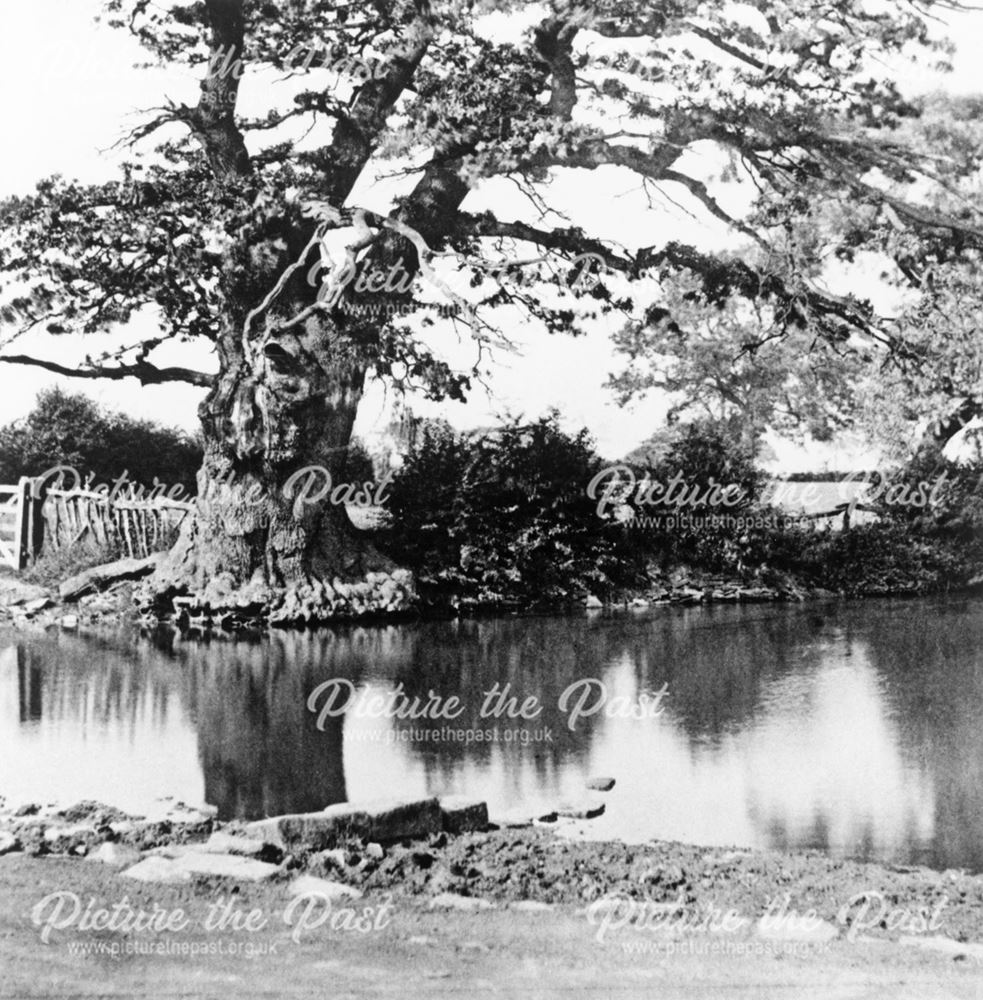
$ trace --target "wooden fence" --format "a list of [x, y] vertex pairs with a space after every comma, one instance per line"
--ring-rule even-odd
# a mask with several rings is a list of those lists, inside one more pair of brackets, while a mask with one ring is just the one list
[[787, 513], [786, 517], [793, 517], [800, 521], [816, 521], [827, 519], [829, 525], [835, 527], [836, 518], [842, 518], [842, 530], [849, 530], [852, 522], [857, 523], [863, 523], [872, 519], [870, 518], [854, 521], [854, 512], [858, 511], [864, 513], [879, 516], [881, 512], [875, 507], [858, 503], [851, 503], [845, 502], [828, 511], [808, 513]]
[[116, 497], [111, 499], [103, 494], [80, 489], [66, 490], [51, 488], [46, 491], [41, 507], [44, 524], [43, 550], [56, 551], [90, 540], [101, 546], [118, 545], [129, 557], [142, 558], [160, 549], [162, 543], [179, 525], [188, 512], [193, 509], [193, 504], [169, 499], [139, 500]]
[[[18, 485], [0, 485], [0, 562], [21, 570], [44, 551], [51, 552], [71, 547], [88, 540], [103, 546], [116, 545], [132, 558], [142, 558], [157, 550], [193, 507], [192, 503], [166, 499], [140, 500], [108, 496], [81, 488], [69, 490], [46, 488], [41, 496], [34, 496], [34, 480], [23, 478]], [[875, 508], [859, 503], [842, 503], [832, 510], [810, 513], [785, 512], [800, 521], [826, 521], [833, 526], [842, 517], [842, 528], [849, 530], [853, 511], [876, 514]], [[363, 513], [352, 507], [352, 514]]]

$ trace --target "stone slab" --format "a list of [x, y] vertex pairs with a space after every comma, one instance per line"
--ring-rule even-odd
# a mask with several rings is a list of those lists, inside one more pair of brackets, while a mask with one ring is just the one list
[[257, 882], [267, 880], [278, 873], [278, 866], [234, 855], [192, 852], [183, 855], [171, 862], [178, 870], [187, 872], [192, 875], [228, 878], [244, 881]]
[[190, 881], [191, 877], [189, 872], [177, 868], [174, 862], [161, 857], [153, 856], [145, 858], [134, 866], [121, 873], [123, 877], [149, 883], [163, 883], [170, 884]]
[[486, 802], [464, 796], [447, 796], [440, 799], [443, 830], [451, 834], [458, 834], [466, 832], [483, 831], [489, 826], [489, 816]]
[[247, 825], [246, 835], [286, 849], [303, 846], [311, 850], [321, 850], [335, 846], [348, 839], [358, 838], [380, 842], [423, 836], [439, 832], [442, 827], [442, 816], [439, 801], [435, 798], [416, 800], [382, 800], [360, 803], [339, 803], [317, 813], [293, 814], [256, 821]]

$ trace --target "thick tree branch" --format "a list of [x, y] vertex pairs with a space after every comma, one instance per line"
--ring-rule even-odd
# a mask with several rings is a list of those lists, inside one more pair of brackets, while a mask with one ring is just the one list
[[242, 134], [236, 123], [235, 116], [244, 47], [245, 21], [243, 6], [245, 0], [204, 0], [212, 35], [209, 71], [201, 86], [201, 95], [197, 107], [185, 117], [217, 177], [249, 176], [253, 170]]
[[556, 149], [537, 151], [530, 160], [529, 167], [564, 167], [594, 170], [604, 166], [622, 166], [640, 175], [656, 180], [664, 180], [666, 172], [682, 154], [684, 148], [674, 142], [665, 142], [648, 152], [631, 145], [615, 145], [600, 138], [590, 138], [571, 150], [561, 152]]
[[550, 17], [535, 31], [535, 42], [537, 51], [551, 71], [553, 82], [550, 100], [550, 111], [553, 116], [564, 121], [570, 121], [577, 100], [576, 83], [576, 72], [572, 56], [573, 43], [577, 33], [577, 26], [557, 17]]
[[727, 54], [759, 70], [765, 71], [771, 68], [767, 64], [735, 45], [728, 42], [718, 34], [696, 24], [690, 22], [685, 25], [692, 33], [705, 40]]
[[430, 44], [434, 30], [426, 0], [420, 0], [418, 8], [420, 12], [410, 27], [407, 40], [402, 52], [390, 55], [386, 72], [367, 81], [360, 87], [347, 115], [338, 118], [330, 145], [321, 156], [326, 185], [325, 194], [330, 204], [341, 208], [373, 154], [379, 138], [398, 99], [411, 82]]
[[490, 214], [478, 215], [459, 213], [457, 219], [457, 232], [463, 235], [498, 238], [508, 238], [533, 243], [543, 248], [575, 256], [587, 254], [596, 255], [611, 269], [636, 277], [639, 273], [635, 262], [630, 256], [614, 254], [604, 243], [587, 236], [578, 229], [565, 229], [543, 230], [518, 220], [510, 222], [500, 221]]
[[815, 324], [819, 335], [832, 342], [842, 342], [852, 333], [863, 333], [883, 344], [899, 357], [908, 357], [911, 352], [901, 340], [881, 328], [871, 308], [866, 304], [818, 290], [804, 283], [792, 287], [779, 275], [758, 270], [742, 260], [715, 256], [674, 241], [661, 248], [643, 248], [632, 254], [620, 254], [576, 229], [543, 230], [520, 221], [502, 222], [489, 215], [478, 216], [461, 213], [458, 217], [458, 233], [462, 235], [518, 239], [571, 256], [595, 255], [610, 269], [636, 279], [644, 274], [666, 266], [691, 273], [700, 279], [709, 302], [718, 304], [734, 293], [751, 301], [770, 300], [780, 304], [785, 310], [787, 323], [797, 325]]
[[119, 380], [130, 377], [136, 378], [143, 384], [161, 384], [171, 382], [181, 382], [206, 388], [211, 388], [214, 382], [214, 376], [195, 370], [177, 367], [159, 368], [145, 361], [113, 367], [96, 366], [84, 368], [73, 368], [53, 362], [24, 355], [0, 355], [0, 363], [18, 364], [40, 368], [64, 376], [87, 379], [106, 379]]
[[662, 177], [667, 181], [678, 183], [686, 188], [714, 217], [739, 231], [760, 246], [764, 246], [764, 240], [749, 227], [739, 220], [734, 218], [726, 212], [712, 196], [704, 183], [693, 178], [688, 175], [672, 170], [665, 170]]

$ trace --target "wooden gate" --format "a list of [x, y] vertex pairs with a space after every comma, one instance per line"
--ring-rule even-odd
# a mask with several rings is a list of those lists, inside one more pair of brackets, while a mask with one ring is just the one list
[[18, 571], [26, 566], [28, 557], [28, 539], [31, 497], [31, 480], [23, 477], [17, 485], [0, 485], [0, 562]]

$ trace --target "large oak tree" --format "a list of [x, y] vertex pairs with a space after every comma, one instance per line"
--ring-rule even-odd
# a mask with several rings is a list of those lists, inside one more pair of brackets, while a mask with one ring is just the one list
[[[301, 502], [283, 488], [300, 468], [320, 464], [339, 482], [357, 408], [368, 376], [422, 388], [435, 397], [461, 397], [483, 372], [489, 348], [508, 346], [498, 327], [521, 311], [548, 333], [580, 331], [596, 320], [671, 323], [661, 289], [684, 279], [691, 300], [712, 309], [738, 298], [759, 303], [771, 316], [767, 330], [748, 330], [748, 344], [808, 328], [814, 344], [844, 349], [858, 338], [895, 354], [907, 349], [862, 296], [833, 295], [822, 286], [819, 248], [802, 241], [802, 219], [818, 202], [865, 207], [868, 225], [901, 224], [910, 267], [936, 251], [972, 253], [983, 238], [974, 216], [939, 212], [931, 200], [898, 197], [895, 187], [945, 184], [934, 153], [894, 137], [899, 125], [918, 114], [882, 68], [918, 50], [932, 60], [941, 54], [928, 29], [936, 2], [896, 3], [881, 10], [861, 0], [755, 0], [745, 5], [676, 0], [606, 0], [529, 4], [498, 0], [202, 0], [167, 5], [142, 0], [109, 0], [109, 23], [136, 36], [158, 61], [197, 68], [202, 78], [197, 103], [166, 102], [129, 136], [135, 152], [119, 180], [89, 187], [55, 177], [0, 208], [8, 332], [87, 335], [121, 328], [141, 310], [153, 310], [157, 334], [77, 369], [7, 348], [1, 360], [89, 378], [137, 378], [147, 384], [182, 380], [209, 390], [200, 412], [207, 450], [198, 489], [208, 500], [150, 584], [158, 608], [179, 595], [284, 621], [403, 607], [411, 596], [372, 571], [392, 568], [358, 538], [338, 504]], [[682, 202], [756, 244], [753, 260], [671, 239], [621, 248], [603, 231], [585, 232], [551, 209], [552, 181], [575, 171], [585, 198], [604, 198], [639, 184], [654, 202]], [[475, 366], [458, 371], [431, 346], [425, 302], [436, 294], [457, 311], [441, 323], [466, 329], [477, 349]], [[155, 350], [174, 339], [208, 340], [218, 361], [218, 374], [155, 364]], [[526, 197], [525, 210], [469, 211], [467, 198], [494, 178], [509, 178]], [[368, 179], [386, 172], [403, 178], [406, 190], [382, 212], [364, 205]], [[719, 178], [753, 184], [755, 204], [735, 219], [713, 192]], [[243, 84], [275, 72], [280, 83], [264, 88], [265, 111], [244, 113]], [[513, 275], [488, 268], [508, 258], [537, 261]], [[407, 277], [381, 288], [377, 274]], [[363, 280], [343, 280], [346, 266]]]

